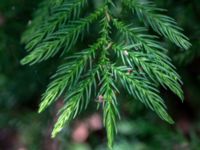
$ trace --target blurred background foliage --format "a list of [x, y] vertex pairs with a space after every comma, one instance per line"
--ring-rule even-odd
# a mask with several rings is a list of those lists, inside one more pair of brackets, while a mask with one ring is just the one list
[[[62, 132], [55, 140], [50, 139], [50, 135], [53, 123], [56, 118], [56, 111], [63, 103], [60, 101], [43, 114], [37, 114], [37, 110], [41, 94], [46, 87], [50, 75], [55, 68], [53, 60], [37, 65], [30, 67], [20, 65], [20, 60], [25, 54], [24, 46], [20, 42], [20, 38], [27, 25], [31, 20], [32, 14], [38, 6], [39, 0], [30, 1], [24, 0], [1, 0], [0, 3], [0, 150], [106, 150], [106, 138], [104, 129], [102, 128], [101, 119], [99, 113], [91, 115], [90, 110], [79, 118]], [[176, 124], [172, 126], [163, 122], [153, 113], [136, 101], [132, 102], [130, 100], [123, 103], [123, 99], [130, 99], [127, 93], [122, 92], [120, 104], [122, 106], [121, 113], [123, 119], [119, 121], [118, 127], [119, 131], [116, 141], [114, 150], [158, 150], [162, 149], [169, 150], [198, 150], [200, 147], [200, 112], [199, 108], [200, 104], [200, 48], [200, 0], [155, 0], [159, 7], [168, 9], [167, 14], [176, 19], [179, 25], [183, 27], [187, 36], [191, 39], [192, 47], [189, 51], [182, 51], [171, 45], [165, 45], [170, 50], [169, 53], [173, 59], [177, 67], [179, 73], [182, 77], [184, 83], [183, 87], [185, 94], [185, 102], [181, 104], [176, 96], [171, 93], [163, 90], [162, 94], [165, 98], [171, 114], [176, 122]]]

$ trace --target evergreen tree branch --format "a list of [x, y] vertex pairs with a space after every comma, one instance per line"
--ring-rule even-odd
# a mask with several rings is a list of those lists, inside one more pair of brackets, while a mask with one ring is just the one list
[[49, 36], [41, 43], [27, 56], [20, 62], [23, 64], [29, 64], [33, 65], [34, 64], [45, 60], [51, 57], [52, 57], [59, 52], [60, 49], [64, 46], [65, 51], [67, 51], [71, 49], [76, 43], [79, 37], [84, 31], [84, 30], [88, 29], [88, 26], [99, 17], [102, 13], [103, 9], [101, 8], [100, 8], [93, 13], [87, 17], [76, 21], [72, 21], [67, 24], [69, 25], [67, 25], [58, 31]]
[[177, 25], [176, 21], [170, 17], [167, 16], [159, 13], [164, 11], [164, 9], [156, 8], [154, 4], [150, 2], [138, 0], [123, 0], [123, 2], [133, 13], [137, 12], [136, 13], [140, 20], [151, 26], [153, 30], [157, 32], [158, 34], [162, 35], [178, 46], [184, 49], [186, 49], [190, 48], [191, 44], [187, 41], [190, 40], [182, 33], [180, 32], [183, 30], [179, 27]]
[[163, 53], [161, 52], [163, 51], [167, 51], [162, 47], [155, 41], [153, 36], [148, 35], [144, 34], [141, 34], [142, 29], [138, 28], [132, 28], [129, 24], [129, 26], [124, 25], [123, 23], [116, 20], [113, 20], [114, 24], [117, 28], [124, 36], [130, 44], [129, 46], [121, 46], [119, 45], [113, 46], [119, 56], [120, 56], [124, 63], [124, 65], [129, 64], [129, 66], [134, 67], [135, 65], [145, 71], [150, 78], [156, 83], [160, 83], [163, 87], [167, 86], [167, 87], [180, 97], [181, 100], [183, 100], [183, 93], [180, 85], [181, 81], [180, 76], [176, 73], [169, 57]]
[[[119, 57], [123, 60], [125, 66], [127, 64], [134, 69], [135, 68], [139, 68], [140, 70], [145, 72], [148, 76], [148, 77], [154, 81], [154, 83], [159, 83], [164, 87], [166, 86], [176, 94], [180, 97], [181, 100], [183, 100], [183, 92], [179, 83], [181, 81], [179, 75], [171, 68], [166, 64], [163, 62], [156, 59], [152, 55], [143, 53], [144, 52], [132, 51], [134, 50], [130, 48], [130, 46], [125, 47], [118, 45], [113, 45], [113, 48]], [[133, 46], [132, 44], [131, 48]]]
[[72, 20], [73, 20], [79, 17], [81, 12], [81, 8], [82, 8], [86, 5], [87, 1], [88, 0], [77, 0], [75, 1], [69, 1], [62, 3], [51, 10], [51, 12], [50, 16], [42, 20], [44, 22], [42, 23], [38, 22], [40, 26], [41, 27], [37, 27], [34, 31], [32, 31], [31, 37], [29, 32], [25, 33], [24, 36], [23, 41], [27, 42], [26, 43], [26, 48], [29, 52], [30, 51], [36, 47], [41, 41], [45, 39], [45, 37], [51, 36], [51, 34], [57, 30], [59, 30], [67, 21]]
[[[117, 107], [117, 103], [116, 92], [119, 92], [116, 86], [112, 77], [112, 73], [108, 71], [112, 69], [110, 69], [110, 64], [107, 57], [106, 56], [107, 53], [104, 53], [101, 59], [102, 61], [101, 71], [102, 77], [100, 84], [101, 82], [101, 87], [99, 91], [99, 97], [103, 96], [103, 109], [104, 117], [103, 115], [104, 121], [104, 125], [106, 129], [107, 133], [108, 145], [109, 149], [112, 149], [116, 133], [117, 133], [117, 129], [116, 122], [118, 118], [120, 118], [119, 112]], [[107, 51], [106, 49], [105, 51]]]
[[61, 113], [56, 123], [52, 132], [52, 137], [54, 138], [64, 127], [67, 124], [79, 114], [84, 107], [86, 108], [88, 104], [91, 97], [92, 89], [93, 85], [95, 85], [95, 77], [98, 70], [99, 69], [92, 69], [90, 73], [87, 78], [78, 83], [77, 86], [75, 86], [71, 92], [70, 91], [65, 99], [66, 102], [67, 100], [67, 104], [62, 108]]
[[[37, 12], [36, 17], [30, 27], [24, 35], [22, 41], [26, 44], [26, 48], [31, 52], [20, 62], [23, 64], [33, 64], [41, 62], [54, 56], [62, 51], [62, 54], [66, 53], [78, 44], [78, 39], [90, 28], [92, 23], [97, 23], [100, 19], [100, 38], [94, 44], [77, 52], [69, 51], [73, 53], [67, 59], [57, 70], [46, 90], [42, 97], [42, 101], [40, 105], [39, 112], [43, 111], [63, 94], [65, 104], [61, 110], [60, 115], [55, 125], [51, 136], [54, 137], [73, 119], [83, 110], [87, 108], [90, 100], [94, 96], [102, 100], [103, 108], [104, 125], [107, 131], [108, 147], [112, 150], [115, 136], [117, 132], [116, 122], [119, 117], [118, 106], [116, 95], [119, 91], [116, 86], [119, 82], [134, 98], [139, 100], [148, 107], [159, 115], [160, 118], [170, 123], [173, 123], [172, 118], [168, 115], [164, 101], [159, 95], [158, 85], [168, 88], [183, 99], [183, 93], [180, 86], [181, 81], [180, 77], [176, 72], [171, 60], [167, 55], [167, 50], [157, 41], [159, 37], [145, 33], [148, 29], [140, 27], [135, 27], [131, 24], [126, 24], [118, 20], [117, 16], [113, 13], [118, 6], [113, 3], [113, 0], [107, 0], [103, 1], [103, 7], [97, 9], [89, 15], [81, 11], [88, 3], [90, 7], [93, 1], [81, 0], [72, 0], [68, 1], [60, 0], [45, 0], [44, 3]], [[123, 0], [122, 4], [138, 16], [140, 20], [146, 24], [151, 26], [153, 30], [171, 41], [181, 48], [188, 49], [190, 46], [188, 39], [181, 31], [174, 20], [164, 15], [158, 14], [164, 10], [155, 7], [152, 3], [138, 0]], [[113, 27], [121, 35], [112, 40], [113, 35]], [[111, 62], [116, 62], [115, 66]], [[79, 16], [87, 16], [82, 18]], [[97, 89], [97, 81], [99, 86]], [[98, 29], [99, 25], [94, 31]]]
[[158, 94], [159, 92], [152, 83], [150, 83], [147, 79], [142, 77], [141, 75], [137, 73], [131, 74], [127, 74], [127, 73], [130, 68], [124, 67], [118, 67], [112, 66], [113, 73], [115, 78], [117, 81], [119, 80], [127, 91], [135, 98], [139, 100], [160, 116], [160, 118], [166, 121], [171, 124], [171, 123], [175, 123], [174, 122], [168, 114], [165, 109], [166, 107], [162, 99]]
[[87, 49], [82, 51], [82, 52], [74, 54], [73, 56], [69, 57], [68, 58], [67, 62], [60, 66], [54, 76], [52, 76], [53, 81], [49, 84], [47, 89], [43, 95], [42, 97], [42, 101], [40, 105], [39, 112], [40, 113], [43, 111], [57, 99], [60, 97], [66, 88], [70, 89], [80, 78], [81, 74], [88, 63], [91, 64], [92, 60], [95, 56], [95, 51], [100, 47], [102, 42], [100, 38], [98, 41], [98, 42], [91, 46]]
[[[104, 121], [104, 125], [106, 129], [107, 133], [108, 145], [109, 149], [112, 149], [113, 147], [114, 139], [117, 132], [116, 122], [119, 116], [119, 114], [117, 106], [117, 101], [115, 92], [119, 92], [113, 81], [114, 81], [112, 78], [112, 74], [109, 72], [110, 68], [110, 61], [108, 57], [109, 53], [108, 52], [109, 48], [110, 50], [112, 45], [111, 41], [110, 43], [111, 39], [110, 37], [111, 29], [110, 23], [111, 19], [109, 12], [110, 14], [108, 7], [105, 7], [105, 16], [101, 22], [102, 30], [101, 29], [102, 36], [104, 40], [104, 46], [102, 51], [100, 61], [101, 59], [101, 70], [102, 78], [100, 84], [101, 82], [101, 87], [99, 91], [99, 97], [103, 96], [103, 110], [104, 116], [103, 114]], [[111, 1], [107, 1], [108, 4], [112, 2]]]

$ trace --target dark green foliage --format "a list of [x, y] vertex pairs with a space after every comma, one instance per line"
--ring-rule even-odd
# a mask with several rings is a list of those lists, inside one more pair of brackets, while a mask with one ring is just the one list
[[133, 12], [134, 13], [135, 11], [141, 21], [144, 21], [145, 23], [150, 25], [153, 29], [154, 30], [161, 35], [165, 36], [167, 38], [178, 46], [185, 49], [187, 49], [192, 45], [188, 42], [188, 38], [179, 31], [183, 30], [179, 27], [177, 25], [174, 19], [171, 18], [165, 15], [158, 13], [165, 11], [164, 9], [156, 8], [154, 4], [150, 2], [141, 2], [137, 0], [125, 0], [124, 3], [126, 6], [130, 8]]
[[[98, 99], [103, 101], [104, 124], [106, 128], [109, 148], [112, 149], [115, 135], [117, 131], [116, 122], [119, 117], [118, 106], [116, 95], [120, 93], [118, 86], [120, 83], [134, 98], [139, 100], [152, 110], [156, 112], [162, 119], [172, 124], [173, 121], [166, 111], [166, 106], [159, 93], [158, 87], [160, 85], [167, 89], [169, 89], [177, 95], [183, 100], [183, 93], [180, 86], [181, 81], [180, 77], [176, 72], [171, 60], [166, 54], [167, 51], [158, 40], [161, 35], [181, 48], [188, 49], [191, 45], [188, 41], [188, 39], [181, 31], [174, 20], [160, 13], [162, 9], [156, 8], [154, 4], [137, 0], [126, 0], [120, 1], [120, 6], [126, 9], [134, 15], [136, 13], [140, 21], [144, 23], [146, 27], [134, 27], [138, 24], [126, 24], [128, 20], [118, 17], [114, 10], [118, 8], [114, 1], [110, 0], [100, 1], [102, 6], [86, 12], [82, 10], [92, 5], [94, 1], [78, 0], [65, 0], [49, 1], [45, 0], [41, 5], [35, 15], [36, 16], [29, 28], [24, 34], [22, 41], [24, 42], [29, 53], [21, 62], [23, 64], [35, 64], [59, 55], [59, 57], [64, 62], [58, 69], [42, 98], [42, 101], [40, 105], [39, 112], [44, 111], [47, 107], [58, 99], [62, 94], [64, 98], [64, 105], [60, 112], [60, 116], [56, 124], [52, 133], [52, 137], [55, 137], [64, 127], [68, 123], [78, 115], [83, 110], [87, 108], [88, 104], [91, 99]], [[87, 39], [86, 35], [95, 33], [90, 33], [93, 24], [96, 24], [97, 36], [95, 42], [84, 46], [83, 50], [80, 50], [81, 39]], [[150, 28], [160, 36], [152, 35], [146, 33]], [[115, 31], [119, 32], [121, 36], [116, 36]]]

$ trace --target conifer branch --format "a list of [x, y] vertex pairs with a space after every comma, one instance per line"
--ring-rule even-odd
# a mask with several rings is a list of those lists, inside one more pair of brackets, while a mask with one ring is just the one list
[[76, 43], [79, 37], [87, 28], [88, 30], [88, 26], [99, 17], [102, 13], [103, 8], [100, 8], [100, 9], [93, 13], [87, 17], [79, 20], [77, 21], [73, 21], [69, 22], [69, 25], [67, 25], [58, 31], [45, 38], [45, 40], [41, 43], [27, 56], [20, 62], [23, 64], [29, 64], [33, 65], [34, 64], [45, 60], [51, 57], [52, 57], [59, 52], [60, 49], [64, 47], [65, 51], [67, 51], [71, 49]]
[[163, 87], [167, 86], [167, 87], [180, 97], [181, 100], [183, 100], [183, 92], [182, 90], [179, 82], [181, 82], [180, 77], [169, 65], [158, 59], [152, 55], [150, 54], [145, 54], [144, 52], [134, 51], [134, 48], [137, 49], [137, 45], [135, 46], [133, 45], [124, 47], [119, 45], [113, 45], [113, 48], [119, 57], [123, 60], [124, 64], [124, 65], [128, 65], [134, 69], [140, 69], [140, 70], [145, 72], [151, 80], [152, 80], [156, 83], [160, 83]]
[[116, 107], [114, 103], [112, 102], [115, 95], [111, 95], [115, 93], [110, 93], [114, 91], [107, 91], [104, 95], [106, 101], [104, 107], [103, 106], [104, 112], [104, 124], [106, 128], [107, 133], [108, 145], [109, 149], [112, 149], [114, 144], [115, 135], [117, 134], [117, 123], [116, 121], [118, 117], [117, 118], [117, 113], [118, 113], [116, 109], [114, 108]]
[[[158, 85], [161, 85], [166, 88], [168, 88], [183, 100], [183, 92], [180, 85], [181, 81], [180, 77], [176, 72], [171, 60], [167, 55], [167, 50], [158, 41], [158, 36], [146, 34], [147, 29], [142, 27], [135, 27], [131, 24], [125, 24], [123, 19], [119, 20], [112, 10], [118, 7], [112, 0], [107, 0], [103, 1], [103, 6], [88, 14], [81, 11], [84, 8], [93, 1], [81, 0], [72, 0], [68, 1], [62, 0], [45, 0], [43, 5], [38, 10], [31, 26], [24, 35], [22, 39], [29, 53], [21, 62], [23, 64], [30, 64], [30, 65], [44, 61], [62, 52], [61, 58], [65, 62], [60, 66], [51, 81], [42, 97], [42, 101], [40, 105], [39, 112], [43, 111], [54, 102], [62, 95], [65, 103], [60, 112], [60, 115], [55, 125], [51, 136], [54, 137], [73, 119], [83, 110], [86, 109], [92, 97], [97, 97], [103, 100], [103, 115], [104, 125], [107, 131], [108, 147], [112, 149], [117, 129], [116, 123], [119, 116], [116, 94], [120, 93], [116, 85], [121, 84], [134, 98], [139, 100], [153, 111], [157, 113], [160, 118], [170, 123], [173, 123], [172, 118], [168, 115], [164, 101], [159, 95]], [[123, 6], [136, 13], [140, 20], [149, 25], [158, 33], [171, 41], [181, 48], [188, 49], [190, 46], [188, 39], [181, 31], [174, 20], [164, 15], [159, 14], [162, 10], [157, 8], [151, 3], [138, 0], [122, 0]], [[73, 47], [79, 44], [78, 40], [93, 23], [101, 23], [97, 28], [100, 35], [95, 42], [90, 46], [85, 47], [77, 52], [72, 51]], [[121, 34], [117, 37], [113, 37], [113, 30]], [[68, 55], [67, 59], [63, 59], [64, 55]], [[68, 50], [72, 54], [69, 56]]]
[[102, 97], [103, 99], [103, 116], [104, 120], [103, 120], [107, 133], [108, 145], [109, 149], [112, 149], [116, 133], [117, 133], [117, 129], [116, 122], [118, 118], [120, 118], [117, 106], [117, 103], [116, 92], [120, 93], [119, 92], [114, 82], [113, 77], [110, 66], [111, 65], [108, 58], [107, 57], [107, 50], [109, 49], [104, 49], [102, 53], [101, 60], [101, 64], [102, 64], [100, 69], [101, 75], [102, 76], [101, 79], [100, 84], [101, 82], [101, 87], [99, 91], [98, 97]]
[[83, 52], [76, 54], [71, 58], [75, 59], [75, 60], [68, 62], [64, 64], [59, 67], [57, 73], [51, 78], [55, 79], [49, 84], [47, 89], [42, 98], [42, 102], [40, 105], [39, 113], [40, 112], [41, 112], [47, 108], [50, 104], [58, 98], [59, 98], [66, 88], [68, 86], [69, 89], [79, 78], [85, 67], [87, 62], [92, 60], [92, 58], [96, 49], [91, 48], [91, 49], [84, 50]]
[[62, 26], [68, 21], [71, 20], [73, 20], [79, 17], [81, 12], [81, 8], [82, 8], [86, 5], [87, 1], [88, 0], [76, 0], [75, 2], [73, 1], [69, 1], [62, 3], [59, 5], [58, 5], [51, 10], [51, 12], [50, 16], [42, 20], [43, 22], [39, 28], [39, 30], [32, 31], [35, 33], [30, 36], [30, 32], [24, 34], [27, 34], [27, 36], [25, 35], [23, 41], [26, 41], [27, 44], [26, 47], [27, 50], [30, 51], [36, 47], [41, 41], [41, 40], [45, 40], [45, 37], [52, 36], [50, 35], [58, 29], [63, 27]]
[[[104, 39], [104, 44], [105, 46], [103, 48], [100, 60], [101, 60], [101, 70], [102, 78], [100, 83], [102, 84], [100, 89], [99, 92], [99, 96], [102, 96], [104, 102], [103, 107], [104, 117], [103, 115], [104, 121], [104, 125], [106, 129], [107, 133], [108, 145], [109, 149], [112, 149], [113, 147], [114, 139], [117, 132], [116, 121], [117, 121], [117, 117], [119, 117], [119, 114], [117, 106], [117, 101], [116, 97], [115, 92], [118, 92], [118, 90], [114, 83], [114, 81], [112, 78], [112, 74], [108, 71], [110, 71], [110, 61], [108, 57], [109, 53], [108, 54], [109, 48], [110, 50], [112, 46], [111, 37], [110, 39], [111, 28], [110, 24], [111, 22], [111, 18], [109, 10], [107, 5], [105, 8], [105, 16], [101, 22], [102, 28], [101, 32]], [[111, 1], [107, 1], [108, 4], [112, 2]]]
[[136, 72], [131, 74], [127, 74], [127, 73], [130, 68], [124, 67], [118, 67], [112, 66], [113, 72], [115, 79], [120, 81], [126, 90], [134, 97], [139, 100], [147, 106], [152, 110], [156, 112], [160, 117], [162, 119], [170, 123], [174, 123], [174, 122], [168, 114], [165, 109], [166, 107], [162, 99], [158, 94], [159, 92], [153, 84]]
[[158, 34], [162, 35], [178, 46], [184, 49], [188, 49], [191, 45], [188, 41], [189, 40], [182, 32], [181, 34], [182, 29], [179, 27], [177, 25], [176, 21], [170, 17], [167, 16], [159, 13], [164, 11], [164, 9], [156, 8], [155, 4], [152, 3], [152, 2], [137, 0], [123, 0], [123, 3], [134, 13], [136, 13], [140, 20], [151, 26], [153, 30], [157, 32]]
[[109, 70], [111, 71], [109, 62], [106, 60], [108, 60], [105, 55], [104, 64], [101, 68], [102, 77], [101, 84], [102, 84], [100, 89], [99, 92], [99, 96], [102, 96], [103, 98], [103, 109], [104, 117], [103, 115], [104, 121], [104, 125], [106, 129], [107, 132], [108, 146], [111, 150], [112, 149], [116, 133], [117, 133], [117, 129], [116, 122], [118, 118], [120, 118], [119, 112], [117, 107], [117, 103], [116, 92], [120, 93], [119, 92], [115, 84], [113, 79], [112, 74]]
[[98, 69], [93, 69], [95, 70], [91, 70], [91, 72], [86, 79], [83, 80], [79, 83], [73, 88], [72, 88], [71, 92], [69, 92], [65, 99], [65, 101], [67, 101], [65, 106], [62, 108], [61, 113], [56, 123], [52, 132], [52, 137], [55, 137], [64, 127], [67, 124], [79, 114], [84, 107], [86, 108], [88, 104], [91, 97], [92, 86], [95, 85], [95, 76], [97, 72]]
[[114, 80], [106, 75], [103, 77], [105, 78], [103, 84], [103, 85], [100, 91], [101, 95], [103, 95], [104, 105], [103, 104], [104, 118], [104, 124], [106, 128], [107, 133], [108, 145], [109, 148], [112, 149], [116, 133], [117, 133], [117, 127], [116, 122], [119, 117], [119, 113], [117, 107], [117, 101], [115, 92], [116, 92], [112, 86], [114, 85], [113, 81], [111, 80]]
[[[158, 82], [164, 87], [166, 86], [165, 85], [181, 98], [183, 101], [183, 93], [181, 88], [180, 83], [182, 83], [179, 75], [175, 72], [174, 67], [171, 62], [171, 59], [163, 52], [167, 51], [166, 49], [159, 45], [159, 44], [156, 40], [155, 42], [155, 37], [150, 35], [144, 34], [143, 33], [145, 30], [142, 28], [134, 28], [130, 26], [132, 25], [126, 25], [123, 23], [117, 20], [113, 20], [113, 22], [116, 28], [123, 34], [123, 38], [128, 39], [126, 40], [130, 45], [125, 47], [121, 46], [120, 45], [116, 47], [118, 54], [123, 60], [124, 63], [126, 58], [127, 59], [129, 60], [126, 60], [129, 64], [131, 66], [135, 65], [143, 69], [154, 82]], [[124, 52], [127, 52], [128, 57], [125, 57]], [[131, 60], [129, 59], [132, 59], [132, 63], [130, 62]]]

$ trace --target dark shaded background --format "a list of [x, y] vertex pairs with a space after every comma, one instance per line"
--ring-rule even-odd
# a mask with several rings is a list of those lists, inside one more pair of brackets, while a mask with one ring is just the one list
[[[56, 118], [56, 111], [63, 102], [60, 101], [41, 115], [37, 114], [37, 110], [40, 99], [40, 96], [45, 89], [48, 82], [48, 78], [52, 73], [56, 65], [50, 61], [30, 67], [20, 65], [20, 60], [25, 54], [24, 45], [20, 44], [20, 38], [28, 23], [32, 19], [32, 14], [37, 7], [39, 0], [30, 1], [24, 0], [0, 0], [0, 150], [95, 150], [105, 150], [106, 139], [104, 129], [102, 128], [101, 119], [99, 113], [93, 114], [89, 111], [78, 119], [68, 127], [54, 140], [49, 139], [53, 123]], [[200, 52], [199, 48], [200, 44], [200, 0], [155, 0], [158, 6], [168, 9], [167, 14], [176, 19], [180, 26], [184, 28], [186, 35], [190, 38], [193, 45], [189, 51], [182, 51], [173, 45], [165, 45], [170, 49], [169, 54], [173, 59], [174, 63], [177, 67], [179, 73], [182, 77], [184, 83], [183, 87], [185, 95], [185, 102], [181, 103], [179, 99], [169, 91], [162, 90], [162, 94], [168, 106], [169, 112], [177, 123], [172, 126], [163, 122], [152, 112], [136, 101], [132, 102], [126, 92], [121, 97], [122, 100], [126, 100], [126, 103], [121, 103], [121, 108], [122, 119], [119, 123], [119, 133], [116, 139], [115, 150], [158, 150], [162, 149], [167, 150], [196, 150], [200, 149]], [[94, 126], [93, 122], [97, 123]]]

